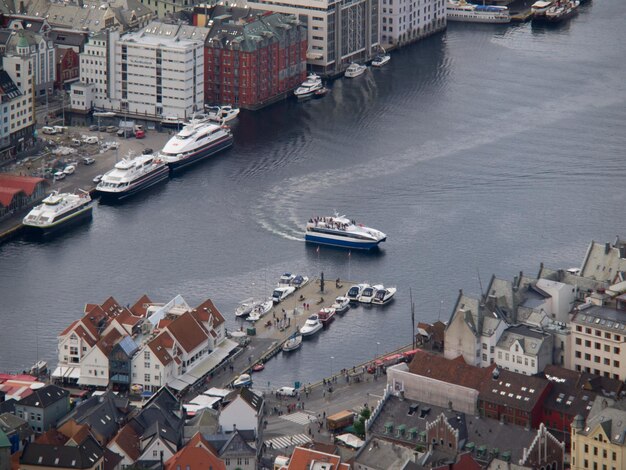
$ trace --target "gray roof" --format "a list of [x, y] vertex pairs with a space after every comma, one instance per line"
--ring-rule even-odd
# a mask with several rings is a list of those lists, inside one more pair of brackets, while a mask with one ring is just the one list
[[617, 237], [613, 243], [599, 243], [592, 241], [589, 247], [581, 268], [581, 276], [592, 278], [599, 281], [612, 281], [621, 272], [626, 271], [626, 244]]
[[588, 308], [586, 303], [584, 309], [578, 311], [572, 318], [571, 322], [577, 324], [592, 328], [599, 329], [612, 332], [616, 334], [626, 334], [626, 312], [608, 307], [593, 305]]
[[168, 427], [167, 439], [176, 444], [180, 443], [183, 427], [183, 421], [180, 417], [180, 403], [167, 387], [162, 387], [144, 406], [140, 413], [132, 419], [137, 429], [137, 433], [141, 435], [147, 433], [146, 437], [150, 437], [156, 423]]
[[132, 357], [133, 355], [139, 348], [138, 346], [130, 336], [125, 336], [119, 341], [118, 345], [125, 353], [128, 357]]
[[66, 422], [72, 418], [79, 424], [86, 424], [95, 432], [102, 436], [108, 441], [118, 432], [122, 424], [126, 421], [126, 417], [129, 411], [129, 403], [128, 399], [118, 397], [110, 391], [100, 396], [93, 396], [80, 403], [72, 412], [65, 416], [59, 424]]
[[538, 356], [542, 350], [548, 347], [552, 348], [551, 340], [551, 335], [540, 330], [524, 325], [518, 325], [510, 327], [504, 331], [496, 346], [503, 349], [509, 350], [516, 341], [520, 343], [524, 354], [531, 356]]
[[48, 385], [39, 389], [33, 390], [32, 394], [20, 400], [17, 405], [20, 406], [25, 406], [41, 408], [45, 408], [61, 400], [69, 400], [69, 391], [61, 388], [55, 385]]
[[256, 411], [258, 412], [262, 410], [264, 401], [262, 397], [256, 394], [247, 388], [241, 388], [239, 391], [240, 396]]
[[45, 467], [86, 469], [94, 466], [103, 457], [103, 451], [92, 437], [88, 436], [80, 446], [61, 446], [45, 444], [29, 443], [26, 446], [20, 459], [21, 464], [33, 465]]
[[184, 429], [184, 436], [185, 440], [189, 440], [198, 432], [209, 435], [216, 434], [219, 428], [219, 416], [217, 411], [209, 408], [204, 408], [198, 412], [195, 416], [186, 422]]
[[20, 440], [29, 439], [27, 438], [35, 433], [30, 426], [27, 421], [19, 417], [14, 414], [6, 412], [0, 415], [0, 429], [8, 434], [12, 434], [13, 432], [17, 432]]
[[381, 439], [373, 438], [363, 445], [354, 458], [354, 462], [371, 469], [380, 470], [400, 470], [404, 469], [408, 462], [412, 460], [414, 453], [412, 449]]
[[617, 408], [612, 406], [607, 406], [607, 399], [596, 400], [587, 420], [584, 430], [579, 432], [586, 435], [592, 432], [599, 426], [603, 429], [606, 435], [611, 442], [622, 446], [626, 443], [626, 411]]

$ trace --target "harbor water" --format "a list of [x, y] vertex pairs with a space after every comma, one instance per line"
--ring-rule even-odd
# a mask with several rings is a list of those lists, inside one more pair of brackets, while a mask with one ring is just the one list
[[[450, 24], [447, 31], [395, 52], [389, 65], [352, 80], [336, 80], [326, 98], [299, 103], [291, 99], [255, 113], [242, 113], [234, 127], [235, 147], [118, 206], [96, 206], [92, 222], [44, 243], [18, 239], [0, 246], [0, 371], [19, 371], [41, 358], [56, 366], [57, 335], [83, 312], [85, 303], [102, 303], [109, 295], [128, 305], [145, 293], [161, 303], [180, 293], [193, 305], [210, 296], [235, 329], [234, 310], [240, 299], [269, 295], [283, 271], [344, 279], [399, 287], [395, 302], [383, 308], [353, 308], [297, 352], [272, 359], [257, 380], [279, 385], [313, 381], [411, 342], [410, 289], [414, 298], [416, 320], [448, 320], [460, 289], [478, 296], [493, 274], [509, 280], [520, 271], [534, 276], [541, 262], [554, 268], [579, 266], [590, 240], [612, 241], [616, 234], [626, 235], [625, 203], [626, 93], [625, 28], [626, 4], [617, 0], [587, 3], [576, 18], [559, 27], [534, 27], [530, 23], [506, 25]], [[363, 253], [307, 246], [302, 240], [304, 223], [312, 216], [332, 214], [336, 211], [389, 234], [378, 253]], [[286, 310], [296, 307], [293, 297], [285, 303]]]

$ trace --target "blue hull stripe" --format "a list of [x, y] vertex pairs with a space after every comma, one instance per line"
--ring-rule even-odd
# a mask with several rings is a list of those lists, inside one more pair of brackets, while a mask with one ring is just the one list
[[362, 249], [367, 250], [372, 249], [378, 246], [378, 242], [361, 242], [361, 243], [348, 240], [342, 240], [332, 239], [310, 235], [305, 235], [305, 240], [312, 243], [342, 247], [354, 249]]

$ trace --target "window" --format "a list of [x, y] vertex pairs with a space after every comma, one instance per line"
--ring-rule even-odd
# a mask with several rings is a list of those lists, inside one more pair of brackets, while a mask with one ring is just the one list
[[614, 347], [613, 350], [614, 354], [619, 354], [620, 352], [620, 348], [618, 347]]
[[145, 374], [144, 377], [144, 381], [146, 382], [150, 382], [150, 374]]
[[576, 338], [575, 340], [575, 344], [577, 345], [581, 345], [582, 343], [582, 342], [581, 338]]

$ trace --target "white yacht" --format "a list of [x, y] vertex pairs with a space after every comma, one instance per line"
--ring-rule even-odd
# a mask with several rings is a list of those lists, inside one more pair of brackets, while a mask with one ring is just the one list
[[183, 129], [170, 139], [159, 153], [159, 157], [167, 162], [173, 172], [213, 155], [218, 152], [233, 145], [233, 136], [231, 130], [227, 127], [223, 127], [205, 120], [194, 120], [183, 127]]
[[300, 329], [300, 333], [303, 337], [305, 336], [309, 336], [313, 335], [322, 329], [323, 325], [319, 320], [318, 314], [313, 314], [307, 319], [305, 323]]
[[291, 286], [281, 286], [283, 287], [278, 287], [274, 289], [272, 296], [272, 301], [276, 304], [281, 302], [295, 291], [295, 287]]
[[545, 19], [546, 12], [553, 4], [555, 0], [539, 0], [534, 3], [531, 6], [532, 20], [534, 21], [541, 20]]
[[92, 201], [89, 193], [83, 191], [79, 194], [67, 193], [61, 193], [55, 191], [42, 200], [42, 204], [38, 205], [32, 209], [22, 221], [23, 225], [28, 227], [43, 234], [47, 234], [60, 229], [90, 218], [92, 214]]
[[348, 78], [354, 78], [359, 76], [363, 74], [367, 68], [367, 66], [356, 63], [351, 63], [346, 70], [344, 75]]
[[341, 314], [346, 312], [349, 308], [350, 299], [344, 296], [338, 296], [335, 300], [335, 301], [331, 306], [331, 308], [334, 308], [337, 314]]
[[361, 294], [366, 287], [371, 287], [367, 284], [358, 284], [351, 286], [351, 287], [346, 294], [346, 296], [349, 300], [351, 302], [357, 302]]
[[241, 375], [237, 377], [234, 381], [232, 385], [234, 388], [238, 388], [249, 387], [252, 385], [252, 379], [250, 375], [251, 374], [241, 374]]
[[336, 215], [333, 217], [316, 217], [308, 221], [305, 228], [305, 241], [312, 243], [336, 246], [345, 248], [369, 250], [377, 247], [382, 242], [386, 241], [387, 235], [381, 231], [359, 224], [343, 216]]
[[278, 285], [281, 286], [286, 286], [291, 285], [291, 283], [295, 278], [297, 276], [291, 273], [287, 272], [287, 273], [282, 274], [280, 278], [279, 277]]
[[103, 200], [108, 200], [119, 201], [128, 197], [138, 192], [168, 179], [169, 175], [168, 167], [165, 162], [151, 154], [137, 156], [133, 158], [125, 158], [115, 164], [113, 169], [104, 174], [96, 189]]
[[291, 280], [290, 285], [291, 285], [298, 289], [302, 287], [308, 283], [309, 279], [307, 276], [297, 275]]
[[238, 116], [240, 112], [240, 108], [234, 108], [228, 104], [224, 106], [205, 106], [205, 111], [207, 112], [207, 116], [209, 120], [223, 124], [228, 122], [234, 119]]
[[397, 290], [396, 286], [387, 288], [382, 287], [376, 291], [374, 298], [372, 299], [372, 303], [378, 305], [382, 305], [386, 304], [392, 300]]
[[314, 73], [307, 76], [306, 80], [293, 92], [295, 96], [300, 99], [307, 98], [312, 96], [319, 90], [323, 89], [322, 79], [316, 74]]
[[235, 311], [235, 316], [238, 317], [245, 317], [249, 315], [255, 305], [254, 299], [253, 298], [249, 298], [244, 300], [240, 302]]
[[375, 296], [378, 289], [382, 289], [385, 288], [381, 285], [375, 285], [373, 286], [368, 286], [364, 288], [360, 295], [358, 299], [359, 302], [362, 303], [370, 304]]
[[510, 23], [511, 20], [508, 8], [506, 6], [484, 5], [477, 5], [472, 3], [468, 3], [464, 0], [447, 0], [446, 13], [448, 21], [476, 22], [481, 23]]
[[387, 64], [390, 60], [391, 58], [389, 54], [383, 54], [376, 56], [372, 61], [372, 66], [375, 67], [382, 67]]
[[283, 345], [282, 348], [283, 352], [290, 352], [299, 349], [302, 344], [302, 335], [296, 334], [295, 334], [287, 340]]
[[270, 311], [273, 305], [273, 299], [269, 299], [267, 300], [255, 303], [248, 317], [248, 321], [254, 322], [257, 321], [265, 315]]

